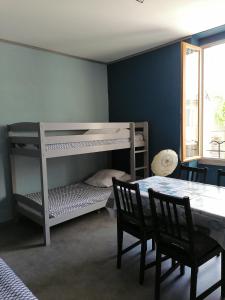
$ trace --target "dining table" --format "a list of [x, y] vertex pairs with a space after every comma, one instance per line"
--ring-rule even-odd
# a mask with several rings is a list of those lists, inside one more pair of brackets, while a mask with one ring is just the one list
[[[139, 186], [144, 210], [150, 208], [149, 202], [148, 189], [152, 188], [153, 190], [161, 193], [178, 197], [182, 197], [186, 196], [189, 197], [194, 224], [197, 228], [217, 241], [224, 250], [225, 248], [225, 187], [202, 183], [184, 180], [169, 177], [153, 176], [144, 179], [135, 181]], [[113, 196], [111, 196], [106, 205], [107, 208], [116, 209], [115, 201]]]

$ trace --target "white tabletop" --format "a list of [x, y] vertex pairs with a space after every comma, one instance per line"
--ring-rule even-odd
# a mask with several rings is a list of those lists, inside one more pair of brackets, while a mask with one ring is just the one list
[[137, 181], [139, 185], [142, 198], [148, 201], [148, 189], [151, 188], [155, 191], [171, 195], [181, 197], [188, 196], [190, 199], [190, 203], [195, 222], [198, 225], [205, 229], [207, 233], [213, 238], [225, 249], [225, 188], [207, 184], [199, 183], [177, 179], [157, 176], [153, 176], [145, 179]]
[[189, 196], [190, 200], [191, 208], [210, 214], [213, 214], [219, 217], [225, 218], [225, 188], [212, 185], [194, 182], [166, 177], [154, 176], [138, 181], [141, 193], [144, 196], [147, 192], [149, 188], [151, 188], [156, 191], [159, 192], [179, 197]]

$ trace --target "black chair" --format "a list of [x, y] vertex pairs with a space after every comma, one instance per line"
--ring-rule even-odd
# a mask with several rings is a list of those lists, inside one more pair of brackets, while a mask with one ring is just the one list
[[179, 168], [179, 178], [182, 179], [186, 179], [184, 180], [199, 182], [206, 183], [207, 174], [208, 172], [208, 168], [206, 167], [202, 168], [196, 167], [192, 167], [186, 166], [182, 164], [181, 164]]
[[[117, 264], [117, 268], [121, 268], [121, 261], [122, 255], [128, 252], [128, 251], [141, 244], [141, 251], [140, 266], [139, 281], [141, 285], [144, 281], [144, 271], [150, 267], [155, 266], [155, 262], [146, 265], [145, 261], [147, 248], [147, 241], [153, 238], [152, 219], [150, 215], [144, 215], [140, 193], [138, 184], [126, 183], [113, 178], [113, 183], [114, 193], [117, 209], [117, 239], [118, 243]], [[123, 232], [126, 232], [131, 235], [137, 238], [139, 241], [124, 249], [123, 248]], [[153, 239], [152, 241], [152, 247], [154, 251], [155, 245]]]
[[218, 169], [217, 172], [217, 185], [220, 186], [222, 185], [221, 182], [223, 176], [225, 180], [225, 171], [221, 169]]
[[[155, 234], [156, 248], [156, 270], [155, 293], [155, 300], [160, 300], [160, 283], [166, 278], [168, 274], [161, 275], [161, 255], [163, 254], [177, 261], [181, 265], [191, 267], [191, 281], [190, 300], [203, 299], [213, 292], [216, 289], [221, 286], [221, 294], [223, 298], [225, 295], [225, 256], [224, 251], [215, 240], [194, 229], [190, 205], [190, 201], [188, 197], [180, 198], [159, 193], [149, 189], [149, 195], [153, 221], [153, 226]], [[196, 297], [198, 268], [212, 258], [222, 252], [221, 265], [221, 280], [214, 284], [200, 295]]]

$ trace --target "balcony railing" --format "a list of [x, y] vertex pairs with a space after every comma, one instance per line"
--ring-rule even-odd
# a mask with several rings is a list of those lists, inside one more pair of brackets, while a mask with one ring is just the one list
[[[221, 158], [225, 159], [225, 130], [214, 130], [216, 131], [211, 131], [211, 139], [208, 145], [204, 147], [206, 148], [205, 151], [209, 153], [210, 153], [210, 157], [217, 158]], [[210, 149], [208, 148], [209, 146], [210, 148]]]

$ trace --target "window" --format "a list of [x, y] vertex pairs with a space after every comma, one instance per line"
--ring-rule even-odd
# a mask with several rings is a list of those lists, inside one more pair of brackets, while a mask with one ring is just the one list
[[220, 159], [225, 159], [225, 44], [221, 44], [214, 46], [203, 49], [204, 61], [203, 77], [204, 79], [203, 88], [204, 86], [203, 100], [204, 104], [203, 109], [203, 157], [215, 158]]
[[186, 43], [182, 43], [182, 104], [182, 150], [181, 161], [188, 161], [202, 158], [213, 161], [225, 161], [225, 86], [224, 82], [225, 74], [225, 43], [201, 48]]

